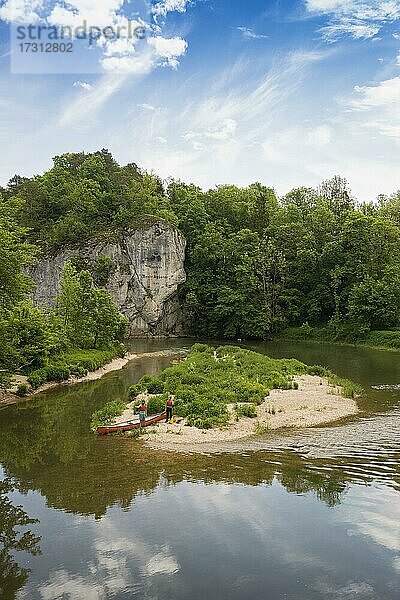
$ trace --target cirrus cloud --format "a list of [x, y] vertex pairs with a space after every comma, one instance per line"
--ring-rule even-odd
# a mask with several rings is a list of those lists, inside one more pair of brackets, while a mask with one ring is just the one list
[[329, 23], [321, 28], [320, 31], [325, 41], [332, 43], [345, 36], [349, 36], [355, 39], [367, 39], [375, 37], [382, 29], [386, 24], [396, 22], [400, 17], [400, 0], [306, 0], [305, 4], [308, 12], [314, 15], [322, 15], [326, 16], [330, 19]]

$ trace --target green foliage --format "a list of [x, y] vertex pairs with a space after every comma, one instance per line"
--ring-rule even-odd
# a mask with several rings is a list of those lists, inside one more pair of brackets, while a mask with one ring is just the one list
[[91, 424], [91, 430], [96, 432], [97, 427], [106, 425], [111, 424], [116, 417], [121, 415], [126, 408], [126, 404], [120, 400], [114, 400], [109, 402], [101, 409], [97, 411], [92, 415]]
[[119, 313], [109, 294], [105, 290], [95, 287], [91, 274], [87, 271], [76, 272], [78, 271], [68, 262], [65, 267], [61, 284], [61, 291], [58, 297], [59, 313], [64, 324], [67, 337], [73, 347], [88, 348], [97, 348], [106, 347], [121, 339], [125, 333], [126, 321]]
[[119, 347], [102, 350], [75, 350], [69, 351], [48, 359], [43, 367], [34, 371], [29, 374], [28, 380], [33, 389], [37, 389], [41, 384], [51, 381], [63, 382], [72, 376], [79, 377], [83, 377], [90, 371], [95, 371], [119, 355]]
[[[135, 164], [120, 166], [106, 149], [98, 152], [66, 154], [54, 157], [54, 166], [45, 174], [31, 179], [15, 177], [2, 192], [4, 198], [0, 201], [0, 336], [7, 327], [8, 312], [23, 300], [32, 283], [25, 272], [39, 250], [28, 241], [46, 250], [55, 250], [66, 244], [80, 244], [90, 238], [103, 239], [132, 227], [146, 226], [162, 218], [177, 226], [187, 238], [186, 268], [187, 280], [180, 290], [180, 299], [193, 334], [210, 337], [267, 339], [283, 330], [289, 331], [294, 339], [314, 339], [317, 328], [322, 339], [354, 342], [367, 339], [370, 332], [400, 327], [400, 272], [398, 262], [400, 251], [400, 201], [398, 193], [388, 198], [380, 196], [378, 205], [357, 205], [345, 180], [337, 176], [315, 188], [296, 188], [279, 201], [273, 189], [257, 183], [244, 188], [226, 184], [204, 192], [198, 186], [171, 181], [166, 191], [158, 177], [140, 170]], [[87, 264], [79, 251], [73, 266], [67, 269], [60, 298], [61, 332], [54, 343], [83, 347], [103, 347], [122, 337], [126, 324], [117, 313], [104, 288], [113, 269], [111, 257], [100, 255], [95, 264]], [[8, 361], [19, 367], [25, 359], [34, 361], [37, 368], [50, 350], [36, 338], [37, 345]], [[13, 342], [6, 337], [2, 356], [14, 357]], [[390, 345], [398, 343], [391, 337]]]
[[351, 380], [339, 377], [335, 374], [329, 373], [328, 376], [328, 380], [331, 385], [336, 387], [336, 386], [341, 388], [341, 394], [345, 397], [350, 398], [354, 398], [361, 395], [363, 391], [362, 387]]
[[31, 229], [32, 238], [39, 241], [41, 246], [54, 249], [66, 244], [80, 243], [94, 236], [110, 230], [135, 226], [142, 215], [155, 215], [163, 218], [170, 213], [165, 199], [161, 180], [154, 175], [140, 171], [136, 165], [132, 164], [120, 167], [107, 150], [102, 150], [91, 154], [79, 153], [62, 155], [54, 158], [54, 167], [43, 175], [22, 181], [18, 187], [14, 187], [12, 191], [21, 201], [21, 213], [23, 222]]
[[393, 349], [393, 350], [400, 349], [400, 330], [395, 329], [383, 331], [369, 331], [365, 325], [359, 325], [352, 323], [334, 323], [330, 322], [327, 327], [318, 327], [312, 328], [305, 337], [303, 327], [297, 328], [289, 328], [283, 331], [278, 337], [283, 339], [298, 340], [310, 340], [324, 342], [349, 343], [371, 347]]
[[313, 365], [307, 367], [307, 374], [314, 376], [326, 377], [329, 373], [329, 371], [324, 367], [320, 365]]
[[164, 392], [164, 386], [165, 386], [164, 382], [159, 379], [155, 378], [154, 377], [147, 387], [147, 390], [149, 394], [160, 394]]
[[254, 404], [247, 404], [243, 405], [238, 405], [235, 407], [236, 413], [240, 419], [240, 417], [244, 417], [255, 418], [257, 415], [256, 408]]
[[222, 346], [216, 349], [204, 344], [194, 344], [186, 360], [165, 369], [157, 378], [146, 374], [136, 385], [130, 387], [129, 394], [132, 398], [145, 391], [156, 393], [165, 392], [148, 400], [154, 412], [164, 410], [167, 394], [170, 390], [175, 395], [175, 414], [186, 418], [189, 425], [204, 428], [223, 426], [229, 421], [228, 404], [248, 403], [248, 408], [243, 408], [248, 416], [253, 415], [255, 404], [260, 404], [272, 388], [290, 389], [293, 385], [292, 378], [296, 373], [305, 373], [307, 369], [306, 365], [294, 359], [290, 360], [286, 359], [278, 360], [233, 346]]
[[131, 386], [130, 385], [129, 392], [129, 397], [132, 398], [136, 397], [139, 394], [147, 391], [149, 386], [152, 382], [154, 378], [152, 376], [148, 375], [144, 375], [139, 381], [138, 383]]
[[26, 243], [26, 237], [28, 232], [27, 228], [19, 223], [21, 206], [21, 202], [17, 200], [11, 200], [5, 201], [0, 197], [0, 315], [4, 311], [11, 308], [25, 297], [26, 293], [32, 289], [32, 282], [29, 276], [26, 274], [25, 269], [33, 263], [38, 251], [38, 247]]
[[165, 393], [148, 398], [147, 403], [147, 413], [150, 415], [158, 414], [165, 411], [166, 402], [168, 397], [168, 393]]
[[107, 284], [111, 273], [113, 269], [113, 262], [110, 256], [103, 255], [99, 255], [96, 262], [94, 266], [95, 281], [98, 286], [103, 287]]
[[28, 391], [28, 385], [24, 383], [20, 383], [17, 387], [17, 392], [16, 392], [19, 397], [24, 397], [27, 395]]

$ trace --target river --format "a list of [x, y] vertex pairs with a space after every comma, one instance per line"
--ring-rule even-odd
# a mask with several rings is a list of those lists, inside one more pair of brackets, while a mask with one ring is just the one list
[[250, 348], [277, 357], [295, 357], [309, 364], [321, 364], [362, 384], [366, 394], [359, 400], [360, 414], [330, 426], [268, 433], [235, 446], [224, 447], [219, 454], [176, 454], [151, 451], [140, 441], [123, 437], [99, 438], [89, 432], [90, 415], [111, 398], [125, 398], [127, 387], [146, 373], [156, 373], [169, 365], [176, 351], [191, 344], [189, 340], [132, 341], [134, 352], [171, 351], [170, 355], [145, 356], [95, 382], [55, 388], [26, 402], [0, 410], [0, 600], [21, 599], [33, 600], [74, 599], [229, 600], [265, 599], [312, 600], [398, 600], [400, 589], [400, 354], [359, 348], [284, 342], [245, 344]]

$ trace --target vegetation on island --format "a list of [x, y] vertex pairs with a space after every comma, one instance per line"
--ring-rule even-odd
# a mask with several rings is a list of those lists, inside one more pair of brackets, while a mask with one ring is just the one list
[[[53, 362], [75, 370], [76, 360], [69, 363], [68, 352], [77, 350], [110, 349], [120, 340], [123, 325], [104, 288], [112, 267], [104, 256], [95, 265], [86, 265], [79, 255], [64, 275], [67, 292], [62, 291], [57, 309], [53, 311], [39, 310], [27, 299], [33, 283], [26, 271], [42, 253], [54, 252], [66, 245], [79, 245], [92, 238], [109, 238], [121, 231], [163, 218], [182, 230], [188, 241], [186, 261], [187, 281], [180, 290], [180, 300], [192, 334], [205, 337], [268, 339], [290, 328], [300, 328], [311, 338], [310, 328], [331, 340], [360, 341], [396, 348], [400, 348], [400, 191], [390, 197], [380, 196], [375, 203], [356, 202], [346, 181], [339, 177], [323, 182], [318, 189], [296, 188], [280, 199], [272, 188], [256, 183], [244, 188], [228, 185], [205, 191], [194, 185], [172, 180], [164, 182], [154, 174], [144, 172], [134, 164], [120, 166], [106, 149], [89, 154], [75, 153], [55, 157], [53, 167], [42, 175], [31, 178], [14, 176], [0, 193], [0, 373], [5, 382], [9, 371], [24, 373], [52, 367]], [[65, 293], [79, 297], [78, 305], [69, 301]]]
[[[231, 417], [227, 405], [232, 405], [238, 417], [246, 416], [251, 418], [256, 416], [256, 406], [261, 404], [269, 394], [271, 389], [297, 389], [299, 384], [293, 379], [295, 375], [308, 374], [326, 377], [333, 385], [342, 387], [342, 393], [350, 398], [361, 392], [361, 388], [351, 381], [340, 379], [322, 366], [308, 366], [296, 359], [274, 359], [258, 353], [235, 346], [225, 345], [216, 348], [200, 343], [193, 345], [188, 355], [183, 361], [169, 367], [156, 376], [146, 375], [141, 378], [138, 383], [130, 387], [129, 392], [130, 401], [134, 401], [142, 393], [150, 394], [147, 405], [148, 414], [157, 414], [164, 410], [167, 396], [170, 392], [174, 395], [175, 415], [184, 418], [187, 424], [202, 429], [225, 426]], [[101, 425], [108, 425], [125, 410], [127, 404], [111, 402], [92, 416], [92, 430]]]

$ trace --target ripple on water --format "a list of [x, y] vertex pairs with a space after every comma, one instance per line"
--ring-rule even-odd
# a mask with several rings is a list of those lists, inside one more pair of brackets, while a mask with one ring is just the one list
[[400, 391], [400, 384], [381, 384], [379, 385], [372, 385], [371, 388], [377, 390], [399, 391]]

